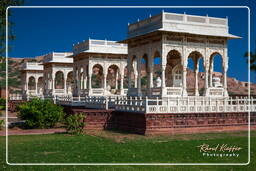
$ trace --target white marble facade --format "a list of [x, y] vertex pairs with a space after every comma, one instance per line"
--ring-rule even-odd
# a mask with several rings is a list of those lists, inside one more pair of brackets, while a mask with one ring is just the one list
[[72, 53], [65, 53], [53, 52], [44, 56], [43, 64], [44, 68], [44, 95], [46, 96], [67, 95], [72, 95], [73, 87], [73, 60], [72, 58], [68, 58], [68, 56], [72, 55]]
[[[128, 25], [128, 34], [127, 39], [119, 42], [104, 40], [97, 40], [91, 39], [73, 45], [73, 53], [58, 53], [54, 52], [44, 56], [43, 64], [29, 63], [25, 64], [22, 70], [23, 74], [23, 91], [26, 95], [30, 94], [50, 96], [62, 95], [85, 96], [102, 96], [125, 95], [131, 96], [166, 97], [187, 96], [187, 76], [188, 60], [191, 58], [194, 64], [195, 83], [194, 84], [194, 96], [200, 96], [198, 85], [199, 60], [203, 60], [204, 80], [204, 96], [217, 96], [228, 97], [227, 86], [228, 54], [227, 44], [229, 39], [240, 38], [228, 33], [228, 18], [217, 18], [206, 16], [199, 16], [162, 12], [162, 13]], [[214, 58], [217, 54], [221, 56], [222, 62], [222, 73], [223, 77], [220, 84], [220, 78], [213, 78]], [[124, 79], [127, 78], [128, 88], [124, 87]], [[34, 86], [29, 86], [29, 79], [36, 84]], [[156, 73], [155, 65], [159, 66], [158, 76]], [[146, 82], [146, 87], [142, 88], [142, 81]], [[146, 77], [142, 79], [142, 72], [145, 72]], [[156, 58], [160, 58], [157, 64], [155, 61]], [[115, 80], [115, 85], [109, 84]], [[145, 68], [141, 67], [145, 64]]]
[[[227, 43], [228, 39], [240, 38], [228, 33], [228, 22], [227, 18], [216, 18], [205, 16], [195, 16], [183, 14], [179, 14], [162, 12], [161, 14], [133, 23], [128, 26], [128, 39], [119, 42], [128, 43], [128, 58], [129, 88], [128, 95], [135, 96], [152, 96], [157, 95], [161, 97], [187, 96], [187, 89], [186, 80], [188, 63], [188, 59], [191, 57], [194, 63], [195, 83], [195, 90], [194, 95], [199, 97], [198, 82], [199, 60], [203, 59], [204, 78], [205, 82], [204, 91], [204, 96], [228, 96], [227, 87], [228, 54]], [[216, 54], [220, 55], [222, 59], [222, 66], [223, 82], [221, 86], [215, 87], [212, 82], [213, 72], [213, 62]], [[154, 66], [154, 60], [156, 57], [160, 57], [161, 83], [161, 88], [155, 87], [153, 82]], [[142, 90], [141, 83], [141, 65], [143, 64], [142, 59], [146, 62], [147, 82], [146, 90]], [[166, 76], [171, 73], [172, 82], [170, 86], [166, 86], [167, 83]], [[167, 66], [172, 67], [167, 74]], [[134, 76], [135, 80], [132, 80], [132, 73]], [[132, 81], [136, 82], [132, 85]]]
[[25, 96], [29, 96], [27, 95], [34, 96], [39, 96], [43, 95], [43, 65], [39, 63], [35, 62], [26, 62], [28, 63], [24, 63], [21, 68], [21, 74], [22, 90], [22, 94]]
[[[107, 96], [122, 95], [126, 95], [127, 91], [124, 87], [124, 83], [125, 69], [127, 65], [127, 45], [118, 43], [114, 41], [89, 39], [89, 40], [79, 43], [73, 46], [74, 56], [73, 54], [74, 63], [73, 67], [74, 71], [75, 85], [75, 89], [74, 96], [83, 96], [87, 95], [92, 96]], [[107, 78], [109, 74], [114, 75], [115, 86], [111, 88], [109, 83], [111, 80]], [[99, 83], [98, 87], [93, 87], [93, 77], [99, 77]], [[98, 69], [98, 73], [95, 75], [95, 69]]]

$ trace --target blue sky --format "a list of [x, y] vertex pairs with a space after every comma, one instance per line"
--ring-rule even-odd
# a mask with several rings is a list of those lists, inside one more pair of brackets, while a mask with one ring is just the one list
[[[229, 21], [229, 33], [243, 37], [240, 39], [230, 40], [228, 45], [229, 65], [228, 75], [244, 81], [248, 79], [248, 73], [246, 60], [242, 57], [248, 48], [248, 11], [246, 8], [238, 9], [207, 9], [199, 8], [194, 9], [188, 8], [166, 8], [152, 9], [148, 8], [140, 9], [118, 9], [114, 8], [110, 9], [101, 9], [97, 8], [85, 9], [72, 9], [68, 8], [62, 9], [38, 9], [11, 9], [12, 15], [10, 18], [15, 24], [13, 30], [17, 38], [11, 42], [12, 49], [9, 53], [9, 57], [32, 57], [42, 55], [54, 51], [60, 52], [65, 51], [72, 51], [72, 45], [76, 43], [90, 38], [97, 39], [122, 40], [126, 38], [127, 34], [127, 24], [135, 22], [138, 18], [141, 19], [147, 18], [150, 14], [154, 15], [159, 13], [163, 10], [167, 12], [173, 12], [200, 15], [207, 15], [215, 17], [228, 17]], [[133, 1], [118, 3], [114, 1], [51, 1], [47, 0], [41, 1], [33, 1], [25, 0], [25, 5], [171, 5], [169, 6], [178, 5], [245, 5], [250, 7], [252, 14], [255, 10], [255, 6], [252, 2], [240, 1], [233, 2], [231, 1], [209, 1], [205, 2], [200, 0], [195, 2], [187, 1], [178, 2], [155, 1], [139, 2]], [[251, 49], [254, 50], [255, 30], [251, 27], [252, 43]], [[255, 73], [251, 78], [253, 82], [256, 82]], [[218, 64], [215, 70], [220, 71], [221, 66]], [[254, 13], [251, 24], [254, 28]]]

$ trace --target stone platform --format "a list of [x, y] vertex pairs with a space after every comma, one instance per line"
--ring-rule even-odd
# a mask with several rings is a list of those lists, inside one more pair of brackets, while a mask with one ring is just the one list
[[[119, 112], [112, 110], [101, 110], [76, 108], [67, 106], [65, 108], [65, 112], [72, 114], [78, 113], [82, 113], [86, 114], [86, 124], [85, 129], [90, 130], [115, 130], [128, 132], [140, 134], [162, 134], [195, 133], [220, 132], [225, 131], [229, 131], [248, 130], [248, 112], [234, 113], [208, 113], [172, 114], [168, 113], [164, 114], [146, 114], [130, 112]], [[256, 130], [256, 112], [251, 113], [251, 127]]]

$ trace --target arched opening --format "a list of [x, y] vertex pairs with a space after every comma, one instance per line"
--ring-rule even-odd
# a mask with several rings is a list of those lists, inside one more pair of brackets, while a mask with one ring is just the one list
[[65, 93], [72, 94], [74, 86], [73, 71], [70, 71], [67, 75], [67, 80], [66, 85], [67, 85], [66, 89], [68, 90], [66, 90], [67, 92]]
[[55, 73], [55, 89], [64, 89], [64, 73], [61, 71], [59, 71]]
[[92, 79], [92, 88], [103, 88], [103, 67], [99, 64], [95, 64], [97, 65], [94, 65], [92, 69], [93, 71], [91, 81]]
[[53, 86], [52, 83], [53, 85], [53, 79], [50, 73], [48, 75], [49, 80], [47, 81], [49, 81], [48, 84], [48, 89], [51, 90]]
[[131, 63], [130, 64], [131, 71], [129, 72], [131, 72], [130, 75], [131, 84], [131, 88], [136, 88], [137, 86], [137, 60], [136, 62], [137, 57], [136, 56], [132, 56], [130, 60]]
[[195, 59], [190, 56], [189, 58], [188, 56], [187, 69], [186, 81], [187, 83], [187, 92], [189, 96], [194, 95], [195, 95], [195, 64], [196, 60], [195, 62], [196, 59]]
[[108, 67], [107, 80], [107, 90], [111, 92], [113, 94], [118, 94], [118, 90], [120, 86], [119, 81], [120, 77], [119, 79], [120, 75], [119, 72], [119, 68], [118, 66], [113, 64], [114, 65], [112, 65]]
[[78, 79], [79, 77], [80, 89], [83, 90], [84, 88], [84, 70], [81, 66], [79, 75]]
[[172, 73], [173, 83], [173, 87], [181, 87], [182, 85], [182, 65], [180, 64], [178, 64], [173, 68]]
[[161, 69], [161, 59], [160, 54], [157, 50], [154, 54], [153, 59], [153, 82], [154, 82], [153, 86], [156, 87], [160, 87], [160, 83], [159, 83], [156, 81], [161, 79], [162, 72]]
[[172, 50], [168, 53], [167, 58], [167, 62], [165, 75], [166, 79], [166, 83], [167, 87], [181, 87], [182, 85], [182, 70], [181, 57], [180, 53], [176, 50]]
[[149, 71], [148, 64], [149, 60], [148, 62], [148, 58], [147, 54], [144, 54], [141, 59], [140, 61], [141, 69], [141, 87], [142, 93], [144, 90], [145, 92], [148, 87], [149, 89], [149, 84], [148, 86], [149, 80]]
[[216, 53], [211, 54], [210, 58], [209, 73], [209, 87], [223, 87], [223, 66], [222, 68], [223, 64], [223, 60], [222, 57], [219, 53], [215, 52]]
[[129, 67], [125, 66], [124, 71], [124, 77], [123, 84], [123, 88], [128, 89], [128, 78], [129, 80], [128, 75], [128, 68]]
[[199, 58], [198, 61], [199, 70], [198, 77], [198, 81], [199, 95], [202, 96], [204, 95], [205, 89], [205, 69], [204, 62], [203, 58]]
[[37, 91], [38, 94], [43, 94], [43, 83], [44, 85], [43, 81], [43, 77], [39, 77], [38, 80], [37, 87], [38, 91], [37, 89], [38, 93]]
[[199, 63], [203, 57], [201, 53], [197, 51], [194, 51], [189, 54], [188, 58], [187, 75], [186, 74], [187, 82], [187, 91], [188, 95], [198, 96], [199, 95], [202, 93], [203, 93], [204, 89], [202, 89], [199, 85], [200, 82], [202, 82], [201, 77], [199, 72], [201, 68], [200, 67]]
[[76, 66], [73, 71], [74, 75], [75, 87], [76, 92], [78, 89], [78, 82], [77, 84], [78, 78], [78, 69]]
[[84, 80], [85, 76], [84, 78], [84, 72], [81, 72], [79, 77], [80, 79], [80, 89], [83, 90], [84, 88]]
[[29, 80], [28, 83], [28, 90], [36, 90], [36, 84], [35, 77], [31, 76], [30, 76], [28, 80]]
[[84, 82], [85, 89], [88, 89], [88, 83], [89, 85], [88, 81], [89, 82], [88, 78], [89, 68], [87, 64], [85, 67], [85, 75], [84, 73], [85, 79], [85, 84]]

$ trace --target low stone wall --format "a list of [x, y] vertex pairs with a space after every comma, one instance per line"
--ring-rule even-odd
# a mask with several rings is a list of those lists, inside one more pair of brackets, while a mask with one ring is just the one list
[[[146, 116], [147, 124], [147, 128], [145, 134], [164, 133], [180, 133], [178, 132], [184, 133], [205, 132], [220, 131], [240, 130], [248, 129], [248, 113], [203, 113], [197, 114], [193, 113], [189, 114], [147, 114]], [[251, 113], [251, 125], [256, 125], [256, 113]]]
[[[215, 132], [226, 131], [245, 130], [249, 129], [248, 128], [248, 113], [206, 113], [194, 114], [196, 113], [188, 114], [145, 114], [125, 112], [118, 112], [111, 110], [80, 109], [77, 108], [65, 107], [65, 111], [71, 114], [82, 113], [86, 114], [86, 125], [85, 129], [92, 130], [101, 130], [105, 129], [110, 130], [110, 129], [115, 130], [141, 134], [156, 134], [165, 133], [169, 134], [184, 133]], [[251, 113], [251, 122], [252, 128], [256, 128], [256, 112]]]

